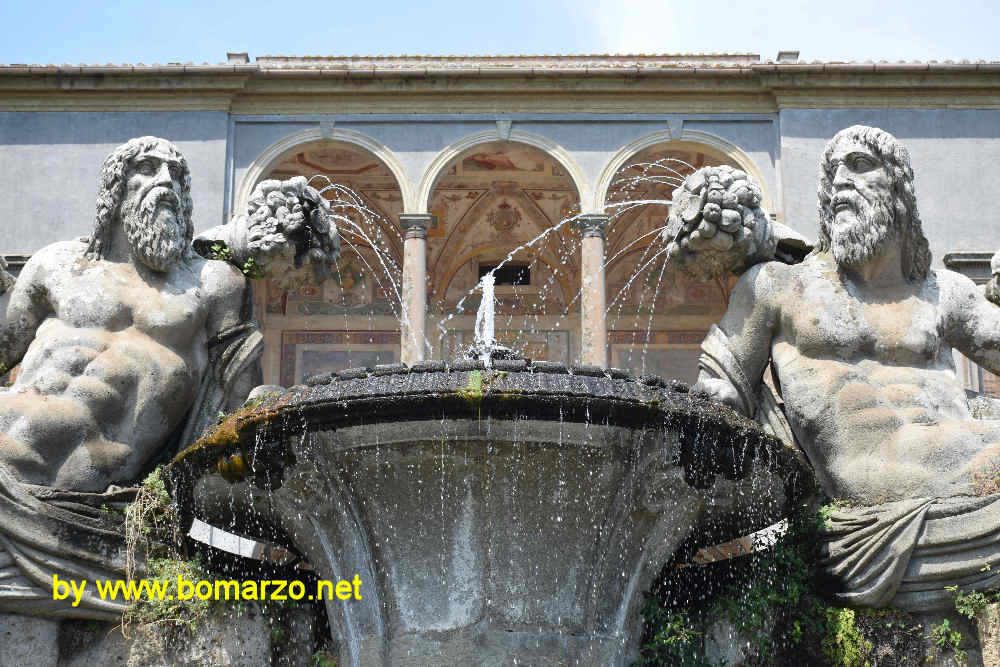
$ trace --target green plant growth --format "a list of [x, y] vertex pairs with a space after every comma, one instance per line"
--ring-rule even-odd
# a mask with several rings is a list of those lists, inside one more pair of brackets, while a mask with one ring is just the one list
[[169, 622], [175, 627], [193, 631], [199, 620], [208, 614], [211, 603], [196, 596], [183, 600], [176, 589], [179, 575], [187, 581], [197, 581], [209, 578], [197, 561], [182, 559], [175, 546], [180, 543], [179, 515], [166, 487], [161, 466], [157, 467], [142, 483], [134, 501], [127, 506], [124, 512], [124, 527], [126, 546], [126, 580], [136, 579], [138, 565], [144, 558], [147, 571], [146, 577], [151, 584], [158, 583], [166, 593], [162, 596], [145, 595], [131, 605], [124, 615], [122, 629], [127, 633], [131, 625], [137, 623]]
[[971, 620], [975, 618], [978, 614], [990, 604], [1000, 602], [1000, 592], [996, 592], [986, 593], [977, 591], [968, 593], [964, 593], [958, 590], [958, 586], [950, 586], [945, 589], [953, 593], [956, 610], [962, 615]]
[[253, 257], [248, 258], [242, 265], [238, 265], [231, 249], [227, 246], [221, 243], [215, 243], [210, 246], [210, 259], [226, 262], [232, 264], [241, 270], [244, 275], [252, 279], [258, 279], [263, 277], [263, 269], [258, 265]]
[[231, 263], [234, 258], [231, 249], [226, 245], [219, 243], [215, 243], [210, 246], [210, 258], [214, 260], [222, 261]]
[[316, 652], [310, 657], [309, 663], [309, 667], [337, 667], [337, 660], [333, 654], [328, 650], [324, 649]]
[[647, 639], [642, 648], [640, 665], [688, 665], [693, 666], [708, 665], [701, 656], [701, 631], [695, 629], [693, 620], [687, 611], [667, 609], [658, 604], [651, 596], [643, 612], [647, 627], [656, 628], [655, 632]]
[[242, 272], [248, 277], [252, 279], [259, 279], [263, 277], [263, 269], [258, 265], [253, 257], [249, 257], [243, 264], [241, 268]]
[[940, 623], [934, 624], [929, 627], [929, 632], [928, 637], [937, 648], [942, 651], [949, 651], [953, 652], [956, 659], [960, 661], [964, 660], [965, 656], [965, 651], [960, 648], [962, 637], [961, 632], [956, 629], [952, 628], [948, 619], [943, 619]]
[[832, 665], [840, 665], [848, 667], [867, 665], [866, 656], [870, 654], [873, 649], [873, 643], [865, 638], [855, 623], [856, 615], [854, 609], [830, 607], [826, 609], [827, 626], [825, 635], [821, 641], [821, 645], [824, 654]]
[[907, 613], [894, 609], [852, 609], [831, 605], [824, 599], [815, 575], [820, 541], [819, 531], [840, 504], [830, 504], [815, 512], [805, 507], [789, 520], [789, 528], [771, 547], [758, 551], [730, 565], [737, 574], [716, 598], [682, 607], [672, 607], [651, 595], [645, 613], [646, 629], [639, 665], [705, 665], [703, 640], [709, 626], [721, 620], [727, 622], [736, 640], [742, 642], [747, 665], [786, 665], [821, 664], [849, 667], [877, 664], [876, 655], [892, 654], [909, 664], [922, 662], [926, 651], [922, 628]]
[[158, 467], [149, 474], [141, 485], [134, 501], [127, 506], [124, 515], [124, 523], [127, 552], [126, 573], [130, 579], [140, 550], [148, 558], [165, 557], [171, 554], [180, 540], [179, 519], [178, 511], [167, 490], [163, 476], [162, 467]]
[[185, 632], [189, 634], [195, 630], [201, 620], [208, 616], [216, 603], [211, 600], [202, 600], [195, 594], [182, 600], [177, 587], [178, 577], [182, 577], [186, 582], [195, 582], [211, 578], [196, 560], [182, 560], [167, 557], [148, 559], [147, 564], [147, 578], [152, 582], [158, 582], [166, 594], [162, 596], [144, 596], [127, 610], [123, 619], [122, 628], [125, 633], [133, 624], [168, 623], [175, 632]]

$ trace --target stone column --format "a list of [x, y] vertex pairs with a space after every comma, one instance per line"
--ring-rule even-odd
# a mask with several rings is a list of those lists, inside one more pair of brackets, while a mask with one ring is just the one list
[[400, 224], [404, 231], [404, 248], [402, 274], [401, 351], [400, 358], [401, 362], [409, 365], [424, 359], [426, 328], [426, 243], [427, 231], [434, 217], [429, 214], [402, 214], [400, 218]]
[[604, 259], [604, 239], [605, 229], [609, 216], [595, 214], [582, 216], [577, 219], [577, 226], [581, 233], [581, 288], [581, 364], [608, 367], [607, 351], [606, 298]]

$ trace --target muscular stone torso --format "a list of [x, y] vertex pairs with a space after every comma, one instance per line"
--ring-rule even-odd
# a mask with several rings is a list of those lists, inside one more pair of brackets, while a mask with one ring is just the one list
[[21, 363], [22, 369], [14, 386], [0, 394], [0, 431], [6, 459], [28, 482], [84, 490], [102, 490], [110, 483], [130, 480], [181, 421], [193, 401], [207, 363], [205, 326], [208, 310], [197, 265], [179, 264], [163, 274], [140, 270], [130, 263], [84, 260], [80, 244], [61, 244], [43, 282], [51, 313], [41, 324]]
[[868, 293], [840, 275], [830, 258], [814, 257], [799, 265], [783, 269], [789, 274], [774, 280], [778, 319], [771, 350], [790, 424], [814, 465], [825, 488], [836, 496], [873, 502], [908, 497], [938, 497], [972, 493], [971, 480], [1000, 440], [1000, 423], [972, 421], [964, 392], [955, 374], [951, 349], [942, 338], [941, 288], [933, 274], [923, 282], [880, 293]]

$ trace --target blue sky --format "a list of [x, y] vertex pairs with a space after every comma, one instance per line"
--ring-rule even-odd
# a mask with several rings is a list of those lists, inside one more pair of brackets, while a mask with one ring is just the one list
[[709, 0], [506, 0], [487, 2], [444, 0], [420, 1], [270, 3], [252, 0], [237, 3], [185, 0], [154, 3], [133, 3], [80, 0], [73, 2], [6, 0], [0, 8], [4, 36], [0, 43], [0, 63], [223, 62], [227, 49], [256, 55], [591, 53], [664, 53], [749, 52], [773, 59], [779, 49], [799, 49], [804, 60], [1000, 60], [1000, 3], [995, 0], [907, 0], [753, 1]]

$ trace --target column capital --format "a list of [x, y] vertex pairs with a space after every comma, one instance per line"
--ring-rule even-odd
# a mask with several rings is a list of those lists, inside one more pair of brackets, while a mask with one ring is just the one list
[[415, 238], [426, 239], [427, 235], [427, 231], [434, 221], [435, 216], [432, 214], [401, 214], [399, 217], [400, 226], [404, 229], [404, 238]]
[[610, 217], [609, 215], [601, 214], [587, 214], [577, 217], [574, 224], [576, 228], [580, 230], [582, 237], [598, 237], [603, 238], [605, 234], [605, 230]]

